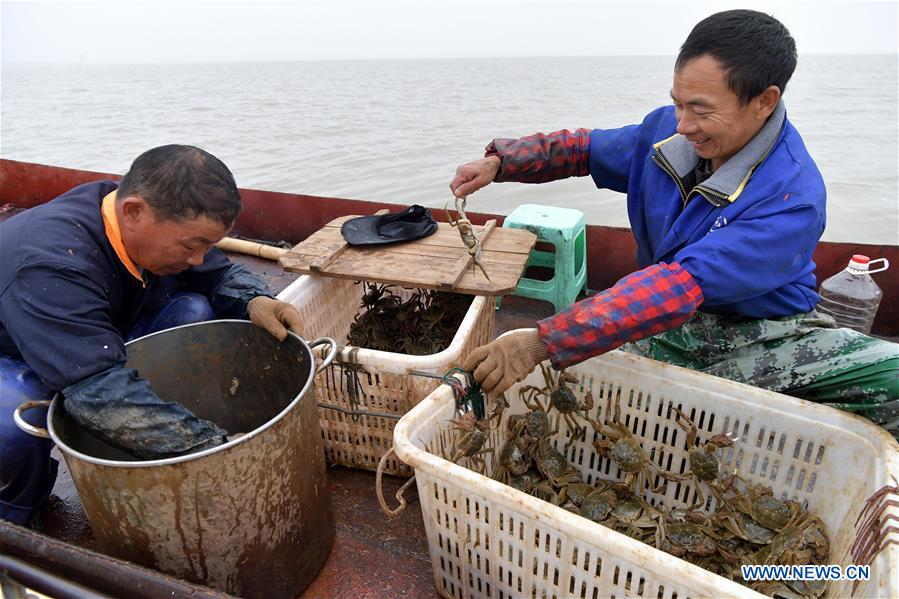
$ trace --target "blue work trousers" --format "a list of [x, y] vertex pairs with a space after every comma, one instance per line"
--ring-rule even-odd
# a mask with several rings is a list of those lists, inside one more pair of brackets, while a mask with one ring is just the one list
[[[56, 479], [58, 464], [50, 455], [53, 441], [33, 436], [20, 430], [14, 422], [13, 413], [20, 404], [36, 400], [50, 400], [54, 394], [23, 361], [0, 355], [0, 518], [19, 524], [27, 524], [35, 511], [50, 494]], [[180, 292], [172, 295], [171, 299], [159, 310], [141, 317], [126, 337], [127, 341], [172, 327], [215, 319], [216, 315], [205, 296], [188, 292]], [[46, 429], [46, 407], [26, 411], [23, 416], [27, 423]]]

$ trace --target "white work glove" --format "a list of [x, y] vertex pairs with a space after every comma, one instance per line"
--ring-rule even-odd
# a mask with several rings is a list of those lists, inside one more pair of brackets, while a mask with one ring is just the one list
[[288, 332], [288, 328], [296, 334], [300, 334], [301, 318], [295, 307], [288, 303], [265, 296], [257, 296], [248, 303], [247, 310], [251, 321], [257, 326], [264, 329], [280, 341], [286, 339]]
[[474, 379], [480, 383], [484, 391], [493, 396], [501, 394], [515, 383], [520, 381], [533, 371], [535, 367], [548, 358], [546, 346], [540, 338], [536, 328], [530, 329], [519, 329], [508, 332], [490, 343], [476, 348], [464, 360], [463, 369], [474, 372]]

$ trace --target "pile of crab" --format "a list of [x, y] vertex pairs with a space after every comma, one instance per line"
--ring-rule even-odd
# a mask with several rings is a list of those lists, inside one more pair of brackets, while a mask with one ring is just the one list
[[[799, 565], [828, 563], [829, 541], [822, 520], [795, 501], [775, 498], [770, 488], [748, 482], [735, 472], [725, 472], [717, 455], [725, 448], [732, 447], [737, 439], [717, 434], [700, 444], [696, 424], [678, 408], [671, 406], [678, 426], [686, 431], [689, 469], [681, 473], [667, 471], [654, 464], [630, 430], [621, 422], [620, 397], [609, 398], [603, 422], [595, 418], [593, 396], [588, 390], [580, 401], [570, 386], [578, 381], [564, 370], [555, 378], [551, 370], [543, 365], [545, 387], [523, 386], [518, 389], [527, 413], [507, 416], [502, 443], [496, 448], [489, 447], [490, 429], [499, 426], [508, 403], [500, 396], [490, 416], [478, 421], [470, 411], [449, 423], [456, 433], [452, 459], [486, 475], [489, 455], [492, 478], [726, 577], [764, 594], [788, 597], [821, 597], [824, 592], [824, 581], [743, 581], [740, 565]], [[615, 463], [624, 480], [594, 480], [589, 484], [557, 447], [560, 425], [564, 420], [569, 437], [562, 450], [567, 451], [592, 430], [596, 454]], [[666, 507], [657, 499], [668, 483], [691, 480], [696, 485], [696, 500], [688, 507]], [[703, 485], [712, 493], [710, 498], [702, 494]]]
[[451, 344], [472, 302], [472, 296], [430, 290], [414, 289], [406, 300], [402, 298], [394, 285], [381, 285], [373, 283], [364, 283], [365, 289], [358, 312], [349, 330], [347, 344], [358, 347], [411, 355], [430, 355], [444, 350]]

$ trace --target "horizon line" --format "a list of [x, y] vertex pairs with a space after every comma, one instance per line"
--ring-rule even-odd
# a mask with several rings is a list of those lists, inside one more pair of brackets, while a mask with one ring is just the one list
[[[673, 61], [677, 57], [667, 54], [601, 54], [589, 55], [580, 54], [576, 55], [544, 55], [498, 56], [389, 57], [369, 58], [306, 58], [231, 60], [154, 61], [110, 62], [86, 62], [83, 57], [79, 60], [69, 60], [61, 61], [53, 60], [19, 61], [0, 60], [0, 66], [142, 66], [177, 65], [250, 64], [283, 63], [363, 62], [392, 61], [423, 61], [462, 60], [515, 60], [543, 58], [556, 59], [593, 58], [669, 58]], [[800, 61], [805, 56], [899, 56], [899, 52], [894, 53], [872, 52], [836, 52], [816, 53], [808, 52], [799, 56]]]

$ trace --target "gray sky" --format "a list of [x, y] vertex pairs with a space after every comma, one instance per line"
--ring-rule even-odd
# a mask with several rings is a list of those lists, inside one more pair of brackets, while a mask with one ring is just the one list
[[279, 3], [219, 2], [0, 2], [0, 50], [3, 63], [119, 63], [212, 62], [396, 58], [628, 55], [641, 54], [673, 55], [694, 24], [711, 13], [729, 8], [754, 8], [774, 15], [786, 24], [796, 40], [800, 54], [897, 53], [897, 2], [767, 2], [750, 0], [746, 2], [520, 2], [283, 2]]

